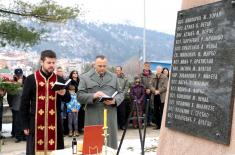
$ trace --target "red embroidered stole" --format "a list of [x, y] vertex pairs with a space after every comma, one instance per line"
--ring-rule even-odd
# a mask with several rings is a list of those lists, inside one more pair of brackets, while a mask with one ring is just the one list
[[57, 79], [57, 77], [54, 73], [47, 79], [43, 76], [39, 70], [35, 72], [36, 86], [36, 105], [35, 124], [35, 150], [36, 154], [42, 154], [46, 155], [49, 152], [56, 150], [57, 144], [57, 124], [56, 95], [55, 91], [51, 90], [51, 88]]

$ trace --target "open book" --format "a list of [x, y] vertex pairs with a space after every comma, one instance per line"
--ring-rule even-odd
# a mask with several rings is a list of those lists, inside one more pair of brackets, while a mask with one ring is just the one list
[[104, 96], [100, 97], [99, 102], [102, 102], [106, 100], [111, 100], [118, 94], [118, 90], [117, 92], [116, 90], [112, 96]]
[[56, 81], [51, 89], [55, 91], [59, 90], [64, 89], [67, 87], [71, 80], [72, 79], [69, 79], [65, 82], [67, 83], [63, 83]]

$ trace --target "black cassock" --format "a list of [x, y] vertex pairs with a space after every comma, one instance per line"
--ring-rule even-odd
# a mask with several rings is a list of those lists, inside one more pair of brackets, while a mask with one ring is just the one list
[[[34, 74], [32, 74], [27, 77], [24, 84], [22, 97], [21, 104], [21, 109], [20, 109], [22, 120], [23, 129], [27, 129], [28, 128], [30, 133], [27, 137], [27, 141], [26, 152], [27, 155], [34, 155], [35, 153], [35, 120], [36, 100], [36, 82]], [[70, 95], [68, 91], [65, 92], [67, 93], [63, 96], [57, 95], [57, 102], [56, 100], [57, 108], [57, 149], [64, 149], [63, 130], [62, 132], [61, 115], [60, 116], [61, 108], [61, 102], [69, 102], [70, 100]], [[57, 78], [59, 82], [64, 82], [63, 78], [62, 78], [58, 76]], [[47, 75], [40, 71], [45, 78], [48, 79], [50, 75]]]

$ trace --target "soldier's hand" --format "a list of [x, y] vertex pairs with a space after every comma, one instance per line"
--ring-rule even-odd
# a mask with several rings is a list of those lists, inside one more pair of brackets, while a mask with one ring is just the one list
[[113, 100], [106, 100], [105, 99], [104, 104], [108, 105], [112, 105], [115, 104], [115, 98], [111, 99]]
[[104, 96], [108, 96], [106, 94], [101, 91], [96, 91], [98, 92], [94, 93], [93, 98], [96, 99]]

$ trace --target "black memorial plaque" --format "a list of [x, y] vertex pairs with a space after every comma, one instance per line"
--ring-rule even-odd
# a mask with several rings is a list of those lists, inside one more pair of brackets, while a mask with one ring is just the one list
[[230, 143], [231, 124], [233, 104], [235, 55], [235, 5], [233, 6], [232, 0], [226, 0], [186, 10], [179, 11], [177, 21], [172, 66], [172, 71], [170, 83], [169, 94], [166, 118], [166, 127], [177, 130], [214, 141], [219, 143], [226, 144]]

